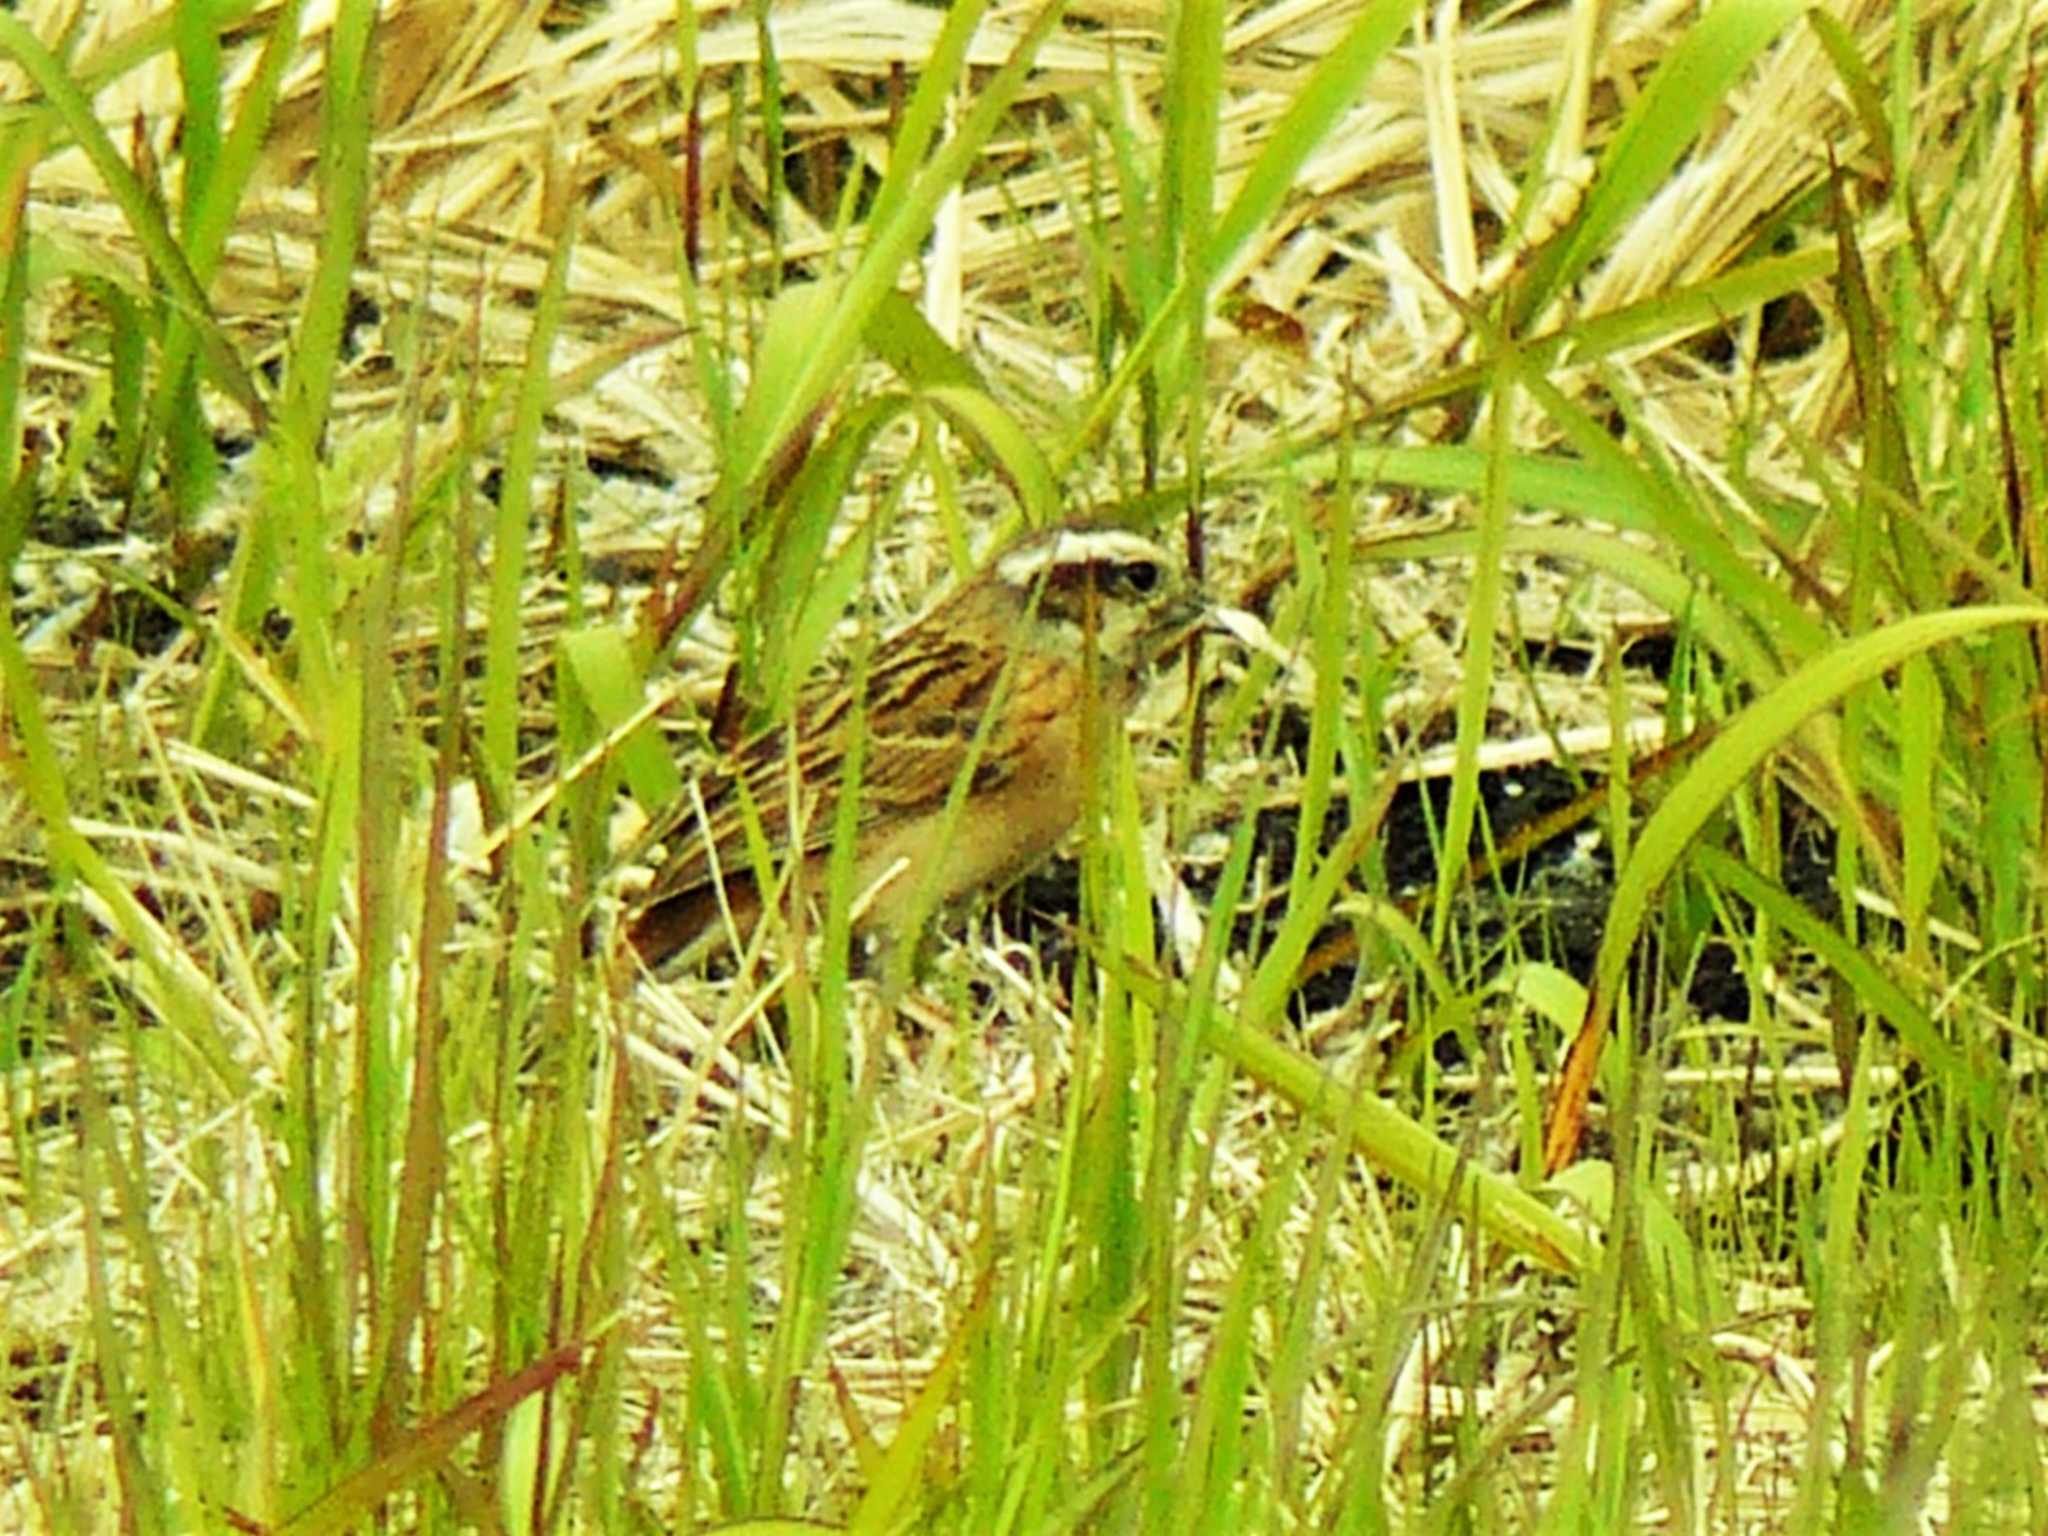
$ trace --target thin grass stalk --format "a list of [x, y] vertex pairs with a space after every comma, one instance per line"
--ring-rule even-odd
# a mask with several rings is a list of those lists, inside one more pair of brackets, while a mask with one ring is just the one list
[[[28, 492], [32, 476], [23, 473], [26, 460], [19, 423], [27, 357], [30, 236], [28, 200], [30, 178], [46, 142], [46, 134], [31, 126], [0, 138], [0, 261], [5, 263], [0, 276], [0, 510], [0, 570], [12, 571], [33, 504]], [[8, 619], [12, 580], [0, 589], [0, 623]]]
[[374, 120], [376, 7], [367, 0], [341, 0], [329, 38], [319, 153], [322, 223], [320, 244], [282, 393], [293, 436], [310, 450], [322, 441], [326, 431], [350, 287], [366, 224], [370, 190], [370, 127]]

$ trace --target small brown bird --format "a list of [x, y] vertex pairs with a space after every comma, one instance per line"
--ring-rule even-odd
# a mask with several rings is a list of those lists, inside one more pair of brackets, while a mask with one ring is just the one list
[[699, 781], [702, 816], [692, 800], [655, 830], [669, 855], [628, 922], [628, 941], [650, 966], [715, 939], [747, 938], [764, 905], [746, 845], [749, 809], [778, 859], [776, 878], [822, 895], [854, 733], [865, 729], [854, 843], [856, 895], [878, 887], [861, 925], [897, 939], [938, 905], [1013, 878], [1051, 851], [1076, 820], [1084, 800], [1091, 679], [1096, 719], [1120, 724], [1136, 701], [1153, 665], [1196, 628], [1204, 612], [1160, 546], [1121, 528], [1071, 525], [1038, 532], [1013, 546], [959, 592], [882, 643], [853, 685], [814, 690], [799, 700], [791, 727], [773, 726], [738, 745], [728, 765]]

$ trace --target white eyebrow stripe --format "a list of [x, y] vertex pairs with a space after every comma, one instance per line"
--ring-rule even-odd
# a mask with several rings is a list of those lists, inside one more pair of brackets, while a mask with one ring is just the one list
[[1067, 564], [1151, 562], [1171, 566], [1170, 558], [1160, 546], [1140, 536], [1121, 529], [1061, 529], [1049, 536], [1036, 537], [1001, 557], [996, 564], [1000, 579], [1016, 587], [1032, 583], [1053, 567]]

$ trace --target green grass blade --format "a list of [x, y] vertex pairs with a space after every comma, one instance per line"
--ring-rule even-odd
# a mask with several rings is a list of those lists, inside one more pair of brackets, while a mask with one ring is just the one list
[[501, 792], [513, 783], [519, 705], [520, 649], [524, 629], [521, 606], [541, 430], [550, 388], [549, 363], [561, 322], [576, 225], [574, 217], [564, 216], [534, 312], [506, 454], [505, 471], [493, 530], [481, 726], [484, 764]]
[[781, 345], [765, 347], [757, 362], [760, 373], [739, 413], [713, 511], [728, 521], [850, 366], [867, 324], [898, 282], [904, 264], [927, 233], [941, 200], [960, 182], [1024, 84], [1038, 50], [1058, 23], [1061, 0], [1049, 0], [1023, 31], [1010, 57], [974, 94], [973, 103], [956, 133], [913, 177], [899, 200], [890, 202], [887, 222], [869, 221], [866, 247], [849, 277], [821, 284], [802, 300], [804, 325], [785, 328]]
[[1604, 151], [1598, 177], [1567, 233], [1538, 259], [1519, 293], [1510, 328], [1517, 330], [1580, 279], [1627, 218], [1639, 210], [1711, 120], [1726, 109], [1729, 91], [1738, 77], [1808, 7], [1799, 0], [1719, 0], [1664, 59]]
[[89, 97], [27, 27], [10, 12], [0, 11], [0, 47], [33, 78], [98, 172], [180, 315], [192, 326], [217, 380], [241, 405], [255, 430], [262, 431], [268, 416], [261, 398], [157, 205], [126, 164], [94, 114]]
[[1918, 615], [1850, 641], [1806, 664], [1728, 723], [1642, 830], [1630, 859], [1620, 873], [1595, 968], [1595, 1008], [1603, 1028], [1653, 898], [1695, 836], [1732, 793], [1815, 714], [1907, 659], [1934, 647], [2006, 625], [2048, 623], [2048, 607], [1996, 606]]
[[1292, 188], [1299, 169], [1362, 90], [1373, 69], [1411, 23], [1413, 10], [1386, 0], [1373, 0], [1329, 51], [1279, 119], [1197, 260], [1186, 270], [1053, 462], [1059, 475], [1102, 434], [1121, 407], [1123, 399], [1152, 366], [1156, 354], [1185, 322], [1185, 314], [1203, 305], [1222, 272], [1249, 241], [1273, 219]]
[[369, 0], [343, 0], [335, 13], [322, 100], [323, 112], [319, 163], [321, 222], [318, 257], [308, 285], [283, 394], [298, 440], [311, 446], [324, 438], [351, 285], [361, 241], [370, 190], [369, 138], [374, 114], [374, 37], [376, 6]]

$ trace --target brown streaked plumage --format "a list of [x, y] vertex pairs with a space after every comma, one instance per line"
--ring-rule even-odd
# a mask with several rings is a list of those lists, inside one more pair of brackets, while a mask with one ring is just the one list
[[[1069, 525], [1033, 535], [1010, 549], [958, 593], [881, 644], [859, 681], [861, 709], [849, 687], [816, 690], [799, 701], [791, 726], [771, 728], [739, 744], [726, 767], [699, 781], [704, 817], [689, 803], [659, 829], [669, 856], [628, 921], [628, 940], [649, 965], [730, 935], [719, 898], [740, 938], [752, 932], [763, 905], [745, 843], [748, 805], [780, 862], [800, 853], [805, 890], [821, 893], [853, 731], [863, 716], [866, 734], [855, 835], [855, 891], [862, 894], [906, 860], [865, 911], [864, 926], [898, 936], [934, 906], [1015, 877], [1050, 851], [1075, 821], [1084, 798], [1091, 676], [1101, 719], [1122, 721], [1155, 662], [1194, 628], [1201, 614], [1160, 546], [1122, 529]], [[963, 804], [949, 824], [947, 801], [964, 774]], [[792, 837], [791, 776], [798, 785], [800, 834]]]

